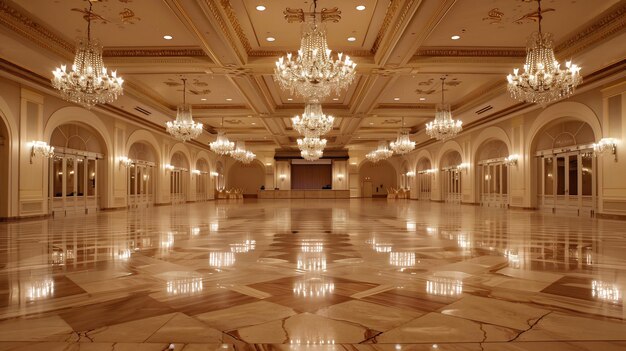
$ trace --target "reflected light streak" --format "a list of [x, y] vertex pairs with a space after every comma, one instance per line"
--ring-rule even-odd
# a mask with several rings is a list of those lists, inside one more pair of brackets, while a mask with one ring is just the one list
[[389, 261], [390, 265], [394, 266], [403, 267], [415, 266], [416, 260], [416, 256], [414, 252], [390, 252], [389, 257]]
[[504, 252], [504, 256], [506, 257], [508, 261], [509, 267], [514, 268], [520, 268], [520, 258], [517, 249], [506, 249]]
[[618, 303], [621, 299], [622, 295], [622, 291], [616, 284], [597, 280], [593, 280], [591, 284], [592, 293], [592, 297], [602, 300], [614, 303]]
[[325, 254], [315, 253], [307, 253], [305, 254], [299, 254], [297, 260], [297, 269], [302, 270], [315, 272], [316, 271], [325, 271], [327, 267], [327, 262]]
[[408, 222], [407, 221], [406, 226], [407, 231], [416, 231], [417, 227], [415, 222]]
[[209, 252], [209, 264], [211, 267], [215, 267], [219, 268], [224, 267], [228, 267], [234, 265], [235, 261], [235, 256], [233, 252]]
[[192, 294], [203, 291], [203, 283], [201, 277], [193, 277], [191, 278], [181, 278], [169, 280], [167, 282], [167, 293], [171, 295], [183, 295]]
[[201, 229], [198, 227], [193, 227], [192, 229], [191, 227], [191, 232], [192, 236], [198, 236], [200, 233]]
[[303, 240], [301, 246], [301, 251], [305, 253], [318, 253], [323, 251], [324, 247], [324, 246], [323, 242], [315, 240]]
[[26, 282], [26, 298], [29, 300], [38, 300], [47, 298], [52, 296], [54, 292], [54, 281], [49, 278], [46, 279]]
[[245, 240], [245, 241], [238, 243], [230, 244], [230, 248], [231, 252], [236, 253], [247, 253], [254, 250], [256, 245], [256, 241], [254, 240]]
[[314, 298], [319, 297], [323, 297], [333, 292], [335, 288], [334, 283], [325, 281], [319, 278], [311, 278], [311, 279], [298, 282], [294, 283], [293, 291], [294, 295], [302, 297], [309, 297]]
[[456, 296], [462, 294], [463, 290], [463, 285], [462, 281], [457, 279], [446, 277], [437, 277], [433, 276], [428, 278], [426, 286], [426, 293], [430, 295], [443, 296]]

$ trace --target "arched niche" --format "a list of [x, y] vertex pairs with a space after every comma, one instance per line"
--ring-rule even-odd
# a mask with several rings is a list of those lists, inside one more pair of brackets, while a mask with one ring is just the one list
[[149, 140], [142, 140], [134, 139], [138, 141], [133, 142], [128, 151], [128, 156], [133, 162], [127, 167], [128, 201], [129, 207], [146, 207], [154, 205], [158, 179], [159, 160], [158, 151]]
[[136, 142], [131, 145], [128, 155], [128, 159], [129, 158], [134, 161], [138, 161], [149, 162], [158, 165], [158, 158], [156, 154], [156, 150], [149, 144], [145, 142]]
[[420, 200], [429, 200], [431, 196], [432, 181], [433, 175], [431, 171], [433, 167], [430, 159], [426, 156], [422, 156], [418, 161], [416, 165], [416, 173], [417, 195]]
[[460, 203], [461, 201], [462, 186], [461, 181], [462, 181], [461, 172], [463, 172], [457, 168], [463, 161], [460, 153], [456, 150], [450, 149], [443, 154], [440, 160], [441, 186], [441, 194], [445, 202], [454, 203]]
[[228, 172], [228, 178], [227, 187], [230, 188], [241, 189], [244, 195], [256, 195], [265, 182], [265, 173], [263, 165], [257, 160], [256, 160], [248, 164], [244, 164], [240, 162], [233, 163]]
[[440, 163], [440, 168], [448, 168], [455, 167], [459, 165], [463, 162], [461, 154], [458, 151], [454, 150], [450, 150], [443, 154], [441, 158]]
[[364, 161], [359, 168], [359, 177], [360, 183], [363, 188], [361, 193], [367, 194], [369, 190], [364, 188], [371, 186], [371, 194], [374, 196], [378, 195], [380, 196], [387, 195], [387, 190], [390, 188], [398, 188], [397, 183], [398, 177], [395, 169], [388, 161], [384, 160], [376, 163], [373, 163], [369, 161]]
[[170, 163], [173, 167], [186, 170], [190, 170], [189, 163], [187, 156], [183, 153], [179, 151], [178, 151], [171, 155]]

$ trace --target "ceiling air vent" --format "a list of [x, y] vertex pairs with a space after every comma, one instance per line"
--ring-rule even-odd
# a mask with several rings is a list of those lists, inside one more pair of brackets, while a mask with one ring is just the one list
[[151, 112], [145, 109], [138, 106], [133, 109], [143, 114], [148, 116], [151, 115]]
[[493, 107], [491, 105], [487, 105], [489, 106], [486, 106], [474, 112], [478, 115], [479, 115], [488, 111], [492, 109]]

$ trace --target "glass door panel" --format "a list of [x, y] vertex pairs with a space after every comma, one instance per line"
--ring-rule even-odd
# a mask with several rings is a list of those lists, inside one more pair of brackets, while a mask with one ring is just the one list
[[80, 196], [84, 196], [85, 190], [86, 181], [85, 174], [85, 159], [83, 158], [77, 158], [76, 170], [77, 176], [77, 195]]
[[566, 173], [565, 166], [565, 157], [557, 157], [556, 160], [556, 195], [565, 195], [566, 193], [566, 182], [565, 177]]
[[543, 189], [545, 195], [554, 195], [554, 177], [553, 172], [554, 174], [553, 165], [553, 160], [550, 156], [549, 158], [544, 158], [544, 185]]
[[87, 195], [90, 196], [94, 196], [96, 193], [96, 160], [94, 159], [88, 159], [87, 162], [87, 172], [89, 176], [89, 180], [87, 186]]
[[53, 197], [63, 197], [63, 179], [64, 181], [63, 172], [63, 158], [58, 156], [54, 156], [53, 161], [53, 173], [52, 177], [53, 181]]
[[74, 158], [72, 158], [68, 157], [67, 159], [66, 157], [66, 170], [65, 174], [66, 186], [65, 192], [66, 190], [66, 197], [73, 196], [75, 196], [75, 169]]
[[593, 180], [592, 174], [593, 175], [593, 161], [592, 157], [588, 156], [582, 156], [582, 170], [581, 174], [582, 182], [582, 196], [593, 196], [592, 190]]
[[568, 167], [568, 185], [569, 195], [578, 195], [578, 155], [571, 155], [567, 157], [569, 158]]

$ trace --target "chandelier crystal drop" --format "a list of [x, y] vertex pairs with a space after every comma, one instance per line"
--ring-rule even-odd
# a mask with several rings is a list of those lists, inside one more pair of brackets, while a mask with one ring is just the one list
[[323, 150], [301, 150], [301, 157], [309, 161], [314, 161], [320, 159], [323, 155]]
[[110, 75], [103, 63], [102, 56], [102, 48], [97, 40], [91, 40], [91, 32], [92, 2], [90, 3], [89, 11], [86, 17], [88, 22], [86, 39], [82, 39], [77, 43], [77, 47], [73, 64], [69, 72], [65, 64], [57, 68], [53, 71], [52, 86], [59, 91], [64, 99], [71, 102], [79, 104], [89, 109], [96, 104], [110, 103], [117, 99], [118, 96], [123, 94], [123, 79], [117, 76], [116, 71], [112, 71]]
[[297, 143], [299, 148], [302, 150], [322, 150], [325, 148], [327, 141], [326, 139], [321, 139], [318, 137], [305, 137], [301, 139], [297, 139]]
[[[415, 142], [411, 141], [409, 135], [409, 131], [408, 129], [402, 129], [398, 134], [396, 141], [390, 143], [391, 150], [397, 154], [403, 155], [408, 153], [415, 149]], [[404, 116], [402, 119], [402, 124], [403, 128], [404, 128]]]
[[237, 141], [236, 146], [234, 150], [230, 152], [230, 156], [237, 160], [237, 161], [241, 162], [245, 164], [249, 164], [256, 156], [255, 154], [250, 151], [246, 150], [245, 145], [245, 141]]
[[565, 69], [561, 69], [560, 64], [556, 59], [554, 53], [552, 35], [541, 31], [541, 1], [538, 0], [538, 32], [532, 33], [528, 40], [526, 60], [523, 68], [524, 72], [520, 73], [518, 68], [514, 69], [513, 74], [507, 75], [508, 89], [512, 98], [524, 102], [545, 104], [571, 96], [578, 85], [583, 81], [579, 73], [581, 68], [567, 60]]
[[462, 131], [462, 121], [452, 119], [451, 106], [444, 103], [444, 85], [445, 77], [441, 77], [442, 95], [442, 102], [436, 106], [435, 120], [426, 124], [426, 134], [432, 138], [445, 141], [446, 140], [454, 137]]
[[354, 79], [356, 63], [352, 62], [349, 56], [341, 53], [334, 55], [328, 47], [326, 32], [322, 23], [317, 23], [316, 18], [318, 13], [316, 12], [317, 0], [314, 1], [313, 21], [304, 21], [300, 49], [295, 57], [290, 53], [282, 57], [276, 62], [275, 77], [281, 87], [304, 98], [313, 99], [322, 99], [334, 92], [338, 94], [350, 85]]
[[202, 123], [196, 122], [193, 121], [192, 112], [192, 107], [186, 103], [186, 79], [182, 79], [183, 83], [183, 104], [178, 106], [176, 120], [166, 122], [166, 131], [175, 138], [184, 142], [198, 137], [201, 133], [203, 129]]
[[318, 137], [327, 133], [332, 129], [334, 122], [334, 117], [323, 113], [321, 104], [316, 100], [314, 100], [306, 104], [304, 112], [301, 116], [296, 116], [292, 118], [292, 123], [295, 130], [300, 134], [306, 137]]
[[382, 160], [384, 160], [392, 156], [393, 155], [393, 151], [389, 149], [386, 141], [379, 141], [378, 148], [366, 154], [366, 158], [370, 161], [374, 163], [376, 163]]

